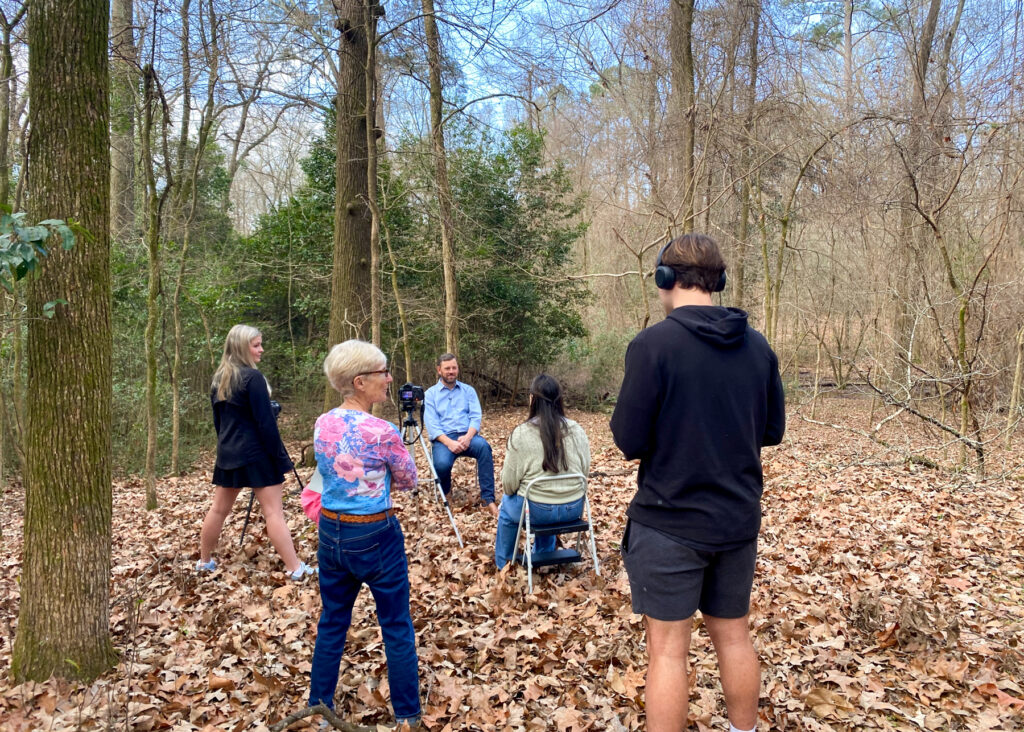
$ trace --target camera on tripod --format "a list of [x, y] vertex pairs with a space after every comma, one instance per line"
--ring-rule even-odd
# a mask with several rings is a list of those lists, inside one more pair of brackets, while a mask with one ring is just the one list
[[407, 382], [398, 389], [399, 396], [400, 410], [407, 413], [412, 414], [416, 409], [421, 407], [424, 399], [424, 389], [420, 386]]

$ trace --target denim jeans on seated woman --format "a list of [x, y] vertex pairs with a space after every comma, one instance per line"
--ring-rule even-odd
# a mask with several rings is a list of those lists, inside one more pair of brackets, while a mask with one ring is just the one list
[[[499, 570], [512, 560], [523, 502], [523, 498], [517, 494], [503, 496], [499, 512], [495, 543], [495, 562]], [[578, 519], [583, 515], [584, 499], [581, 495], [580, 499], [564, 504], [549, 504], [530, 501], [530, 520], [532, 528]], [[534, 553], [554, 551], [556, 544], [556, 536], [537, 536], [533, 549]]]
[[366, 524], [340, 522], [321, 515], [319, 523], [319, 582], [323, 608], [319, 622], [312, 664], [309, 704], [313, 706], [321, 702], [333, 709], [340, 664], [356, 598], [363, 584], [368, 585], [373, 596], [384, 642], [392, 706], [396, 719], [414, 719], [421, 714], [415, 635], [410, 613], [410, 588], [403, 536], [397, 517]]

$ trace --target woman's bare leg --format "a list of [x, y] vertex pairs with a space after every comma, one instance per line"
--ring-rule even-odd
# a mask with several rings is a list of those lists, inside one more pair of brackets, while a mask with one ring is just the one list
[[201, 561], [205, 563], [209, 561], [219, 539], [224, 522], [231, 511], [233, 504], [241, 489], [230, 488], [222, 486], [215, 486], [215, 490], [213, 502], [203, 522], [200, 539], [200, 549]]
[[283, 484], [256, 489], [256, 497], [260, 504], [267, 526], [267, 533], [273, 546], [283, 561], [288, 572], [295, 572], [300, 566], [300, 562], [295, 551], [293, 541], [284, 516], [282, 495], [283, 491]]

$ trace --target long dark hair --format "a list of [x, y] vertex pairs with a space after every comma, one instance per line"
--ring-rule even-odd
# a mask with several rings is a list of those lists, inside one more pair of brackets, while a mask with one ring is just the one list
[[544, 454], [542, 466], [545, 471], [551, 473], [564, 472], [567, 468], [567, 463], [564, 446], [563, 435], [567, 426], [564, 410], [563, 396], [561, 386], [555, 378], [545, 373], [538, 374], [531, 384], [530, 393], [533, 398], [530, 404], [528, 421], [534, 421], [539, 429]]

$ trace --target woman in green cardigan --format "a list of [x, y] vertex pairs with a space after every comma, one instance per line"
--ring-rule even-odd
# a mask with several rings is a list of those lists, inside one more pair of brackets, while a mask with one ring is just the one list
[[[578, 423], [565, 417], [562, 390], [558, 380], [542, 372], [531, 382], [528, 420], [516, 427], [509, 438], [501, 478], [504, 495], [499, 512], [495, 544], [495, 562], [499, 569], [511, 561], [515, 548], [516, 536], [523, 505], [519, 491], [538, 476], [565, 473], [578, 473], [587, 477], [590, 466], [590, 449], [587, 436]], [[530, 490], [530, 518], [532, 527], [578, 519], [582, 516], [585, 490], [578, 479], [539, 482]], [[537, 537], [533, 552], [546, 552], [554, 550], [556, 537]]]

